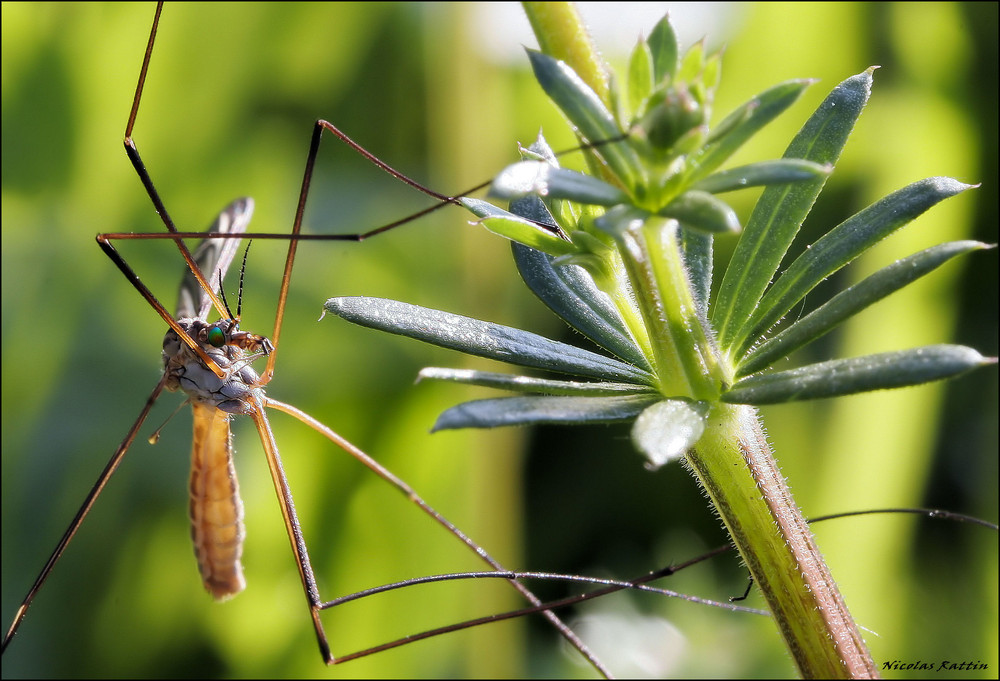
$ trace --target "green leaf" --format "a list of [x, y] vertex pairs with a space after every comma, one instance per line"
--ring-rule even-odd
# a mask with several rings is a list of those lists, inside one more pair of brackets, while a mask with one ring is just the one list
[[941, 201], [964, 191], [972, 186], [950, 178], [939, 177], [925, 179], [895, 192], [866, 208], [831, 230], [800, 255], [767, 291], [756, 310], [734, 338], [737, 354], [741, 354], [825, 278], [845, 265], [876, 243]]
[[648, 386], [624, 383], [566, 381], [474, 370], [433, 367], [428, 367], [421, 370], [418, 375], [418, 382], [425, 379], [446, 381], [516, 392], [552, 395], [606, 396], [628, 394], [649, 394], [653, 392]]
[[732, 208], [725, 202], [704, 191], [690, 190], [678, 197], [659, 212], [660, 216], [673, 218], [677, 220], [685, 227], [698, 230], [709, 234], [732, 232], [738, 232], [740, 228], [739, 220]]
[[[766, 188], [757, 202], [724, 275], [712, 314], [712, 322], [718, 333], [721, 347], [727, 349], [743, 340], [738, 334], [754, 310], [825, 182], [825, 177], [814, 180]], [[872, 68], [848, 79], [836, 87], [809, 119], [787, 148], [784, 157], [804, 159], [820, 164], [834, 164], [839, 157], [848, 137], [870, 94], [872, 79]]]
[[413, 338], [469, 354], [523, 366], [612, 381], [654, 385], [654, 378], [647, 372], [623, 362], [514, 328], [392, 300], [364, 297], [330, 298], [324, 306], [327, 311], [359, 325]]
[[[509, 204], [509, 210], [516, 215], [551, 227], [565, 238], [565, 232], [561, 225], [565, 225], [570, 229], [575, 229], [578, 221], [578, 208], [570, 202], [547, 197], [543, 200], [539, 197], [534, 195], [512, 200]], [[523, 160], [532, 159], [545, 162], [554, 167], [560, 167], [557, 156], [548, 144], [540, 131], [536, 140], [530, 147], [521, 150]]]
[[707, 319], [707, 313], [712, 282], [713, 264], [713, 235], [704, 231], [694, 230], [681, 230], [681, 246], [683, 250], [684, 260], [690, 275], [692, 291], [699, 308], [699, 312]]
[[942, 244], [930, 248], [898, 261], [839, 293], [823, 305], [771, 338], [753, 349], [738, 367], [738, 376], [744, 376], [763, 370], [796, 349], [820, 337], [848, 318], [930, 272], [954, 257], [976, 250], [990, 248], [985, 244], [974, 241], [961, 241]]
[[512, 241], [556, 256], [574, 253], [576, 249], [572, 243], [559, 237], [553, 230], [559, 229], [553, 226], [552, 230], [548, 229], [536, 222], [520, 217], [480, 199], [464, 197], [460, 200], [461, 204], [482, 219], [478, 222], [488, 230]]
[[760, 129], [779, 115], [795, 102], [813, 81], [800, 79], [785, 82], [768, 89], [747, 102], [728, 115], [710, 134], [706, 146], [692, 158], [690, 162], [693, 169], [688, 176], [688, 181], [695, 182], [707, 176], [720, 166]]
[[693, 184], [691, 188], [715, 194], [756, 186], [777, 184], [824, 178], [832, 172], [832, 166], [822, 165], [799, 159], [782, 159], [778, 160], [760, 162], [725, 170], [707, 177]]
[[702, 81], [707, 90], [713, 93], [718, 87], [721, 81], [722, 72], [721, 63], [722, 61], [720, 52], [716, 52], [708, 57], [705, 61], [702, 77]]
[[639, 112], [643, 103], [649, 95], [653, 87], [652, 60], [652, 54], [646, 42], [640, 40], [632, 51], [629, 64], [628, 77], [628, 104], [633, 115]]
[[[534, 50], [527, 50], [537, 80], [544, 90], [586, 141], [595, 142], [619, 138], [624, 133], [596, 93], [566, 64]], [[636, 168], [640, 167], [640, 162], [634, 151], [627, 145], [620, 143], [608, 143], [594, 149], [607, 163], [616, 176], [628, 187], [636, 186]]]
[[654, 470], [671, 461], [683, 457], [688, 450], [696, 444], [704, 432], [708, 411], [708, 404], [683, 400], [663, 400], [646, 408], [638, 417], [633, 427], [631, 436], [633, 443], [648, 459], [647, 467]]
[[535, 250], [515, 244], [513, 250], [516, 265], [522, 278], [539, 299], [572, 327], [623, 360], [646, 370], [650, 370], [648, 362], [627, 331], [625, 324], [609, 297], [597, 288], [589, 274], [577, 265], [554, 266], [548, 256]]
[[668, 16], [665, 15], [656, 25], [649, 36], [647, 41], [652, 57], [654, 85], [660, 85], [665, 79], [673, 77], [677, 67], [678, 55], [678, 44], [676, 36]]
[[541, 198], [537, 196], [531, 195], [525, 197], [514, 199], [509, 203], [510, 213], [540, 226], [544, 229], [549, 229], [554, 232], [563, 232], [557, 224], [552, 214]]
[[630, 229], [639, 228], [649, 217], [649, 213], [630, 205], [619, 205], [608, 210], [601, 216], [594, 220], [594, 225], [603, 232], [620, 241]]
[[681, 59], [676, 78], [676, 83], [690, 83], [696, 80], [703, 70], [704, 60], [704, 38], [692, 45]]
[[660, 397], [632, 395], [604, 397], [544, 396], [506, 397], [467, 402], [448, 409], [440, 415], [431, 431], [465, 428], [490, 428], [504, 426], [521, 426], [547, 423], [552, 424], [586, 424], [625, 421], [633, 419]]
[[614, 73], [608, 73], [608, 88], [609, 106], [615, 118], [616, 124], [620, 129], [625, 129], [629, 127], [631, 113], [627, 109], [618, 79]]
[[596, 178], [577, 171], [555, 167], [545, 162], [533, 161], [522, 161], [506, 167], [493, 180], [490, 190], [490, 196], [509, 200], [530, 195], [569, 200], [588, 205], [613, 206], [627, 201], [628, 197], [624, 192]]
[[997, 362], [995, 358], [985, 358], [972, 348], [955, 345], [935, 345], [912, 349], [824, 362], [786, 371], [754, 375], [740, 380], [722, 396], [722, 402], [759, 405], [840, 396], [882, 389], [910, 386], [956, 376], [976, 368]]

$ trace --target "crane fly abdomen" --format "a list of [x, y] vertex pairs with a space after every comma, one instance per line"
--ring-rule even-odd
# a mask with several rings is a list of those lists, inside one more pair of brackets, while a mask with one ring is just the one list
[[198, 318], [182, 318], [179, 323], [224, 373], [224, 378], [218, 377], [172, 329], [166, 333], [163, 345], [164, 372], [168, 375], [167, 389], [185, 391], [192, 405], [194, 426], [189, 494], [189, 513], [194, 550], [204, 585], [214, 598], [221, 600], [234, 596], [245, 588], [241, 559], [245, 530], [243, 520], [244, 515], [232, 454], [229, 420], [231, 414], [249, 414], [252, 410], [252, 395], [263, 392], [256, 373], [248, 363], [271, 349], [270, 340], [237, 330], [235, 320], [222, 320], [211, 325]]
[[232, 456], [231, 434], [228, 422], [230, 415], [206, 403], [193, 401], [194, 427], [189, 494], [189, 515], [191, 522], [191, 533], [196, 557], [205, 588], [218, 600], [229, 598], [243, 590], [246, 585], [240, 560], [245, 536], [244, 511]]

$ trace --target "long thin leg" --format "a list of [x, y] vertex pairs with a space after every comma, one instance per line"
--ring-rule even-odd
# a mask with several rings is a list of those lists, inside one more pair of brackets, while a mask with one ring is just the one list
[[[666, 568], [629, 581], [552, 573], [512, 572], [459, 573], [436, 575], [383, 586], [323, 604], [324, 609], [334, 607], [348, 601], [405, 586], [409, 587], [416, 584], [457, 579], [537, 579], [591, 583], [604, 585], [593, 591], [510, 611], [480, 617], [424, 631], [339, 657], [336, 662], [341, 663], [379, 653], [418, 641], [474, 627], [517, 618], [536, 613], [545, 612], [591, 600], [626, 589], [645, 591], [682, 599], [703, 605], [768, 617], [769, 611], [731, 604], [687, 595], [671, 590], [647, 586], [646, 583], [672, 574], [681, 568]], [[699, 561], [733, 549], [732, 545], [725, 545], [695, 560]]]
[[[293, 416], [323, 435], [401, 492], [425, 513], [464, 543], [496, 571], [507, 572], [506, 568], [423, 499], [411, 486], [368, 455], [328, 427], [294, 406], [266, 397], [265, 404]], [[575, 648], [603, 675], [610, 677], [610, 673], [596, 656], [576, 634], [552, 610], [542, 609], [543, 614], [568, 642]], [[303, 579], [315, 623], [320, 627], [317, 631], [321, 649], [329, 652], [318, 616], [318, 610], [329, 606], [320, 604], [303, 542], [302, 555], [306, 557], [304, 566], [300, 560], [300, 574], [305, 575], [307, 571], [311, 580]], [[535, 607], [541, 607], [542, 601], [521, 582], [511, 579], [510, 584]], [[302, 540], [300, 531], [293, 541], [293, 551], [297, 541]], [[275, 446], [275, 458], [280, 464]], [[291, 496], [288, 492], [289, 507]], [[283, 470], [280, 475], [284, 480]]]
[[[178, 231], [155, 187], [132, 138], [132, 134], [139, 107], [152, 53], [163, 4], [161, 0], [157, 4], [131, 108], [125, 131], [124, 146], [128, 157], [162, 221], [169, 232], [173, 233]], [[190, 269], [212, 301], [220, 316], [225, 316], [225, 309], [212, 287], [198, 267], [189, 249], [179, 237], [174, 240], [182, 256]], [[186, 334], [182, 333], [180, 337], [185, 338]], [[208, 366], [215, 366], [211, 362]]]
[[286, 478], [276, 443], [267, 418], [265, 408], [265, 399], [257, 392], [253, 397], [253, 407], [250, 412], [263, 446], [286, 528], [298, 569], [313, 622], [321, 654], [326, 664], [332, 664], [334, 660], [319, 615], [320, 599], [306, 545], [295, 509], [291, 491]]
[[16, 612], [14, 619], [4, 638], [0, 652], [6, 649], [22, 622], [30, 605], [66, 548], [76, 533], [110, 478], [117, 468], [134, 440], [137, 433], [147, 417], [153, 405], [165, 386], [168, 377], [165, 373], [151, 393], [139, 415], [91, 489], [83, 504], [77, 512], [55, 549], [44, 566]]
[[[141, 294], [147, 302], [179, 336], [219, 378], [225, 378], [225, 373], [218, 365], [201, 347], [174, 318], [165, 308], [125, 261], [108, 240], [109, 235], [99, 234], [97, 238], [97, 242], [105, 253], [111, 259], [137, 291]], [[223, 235], [227, 238], [233, 238], [232, 235]], [[199, 269], [195, 264], [195, 270]]]
[[[437, 199], [438, 203], [410, 216], [366, 232], [347, 235], [333, 235], [334, 240], [360, 241], [387, 231], [437, 210], [449, 204], [458, 204], [458, 198], [472, 193], [489, 185], [489, 180], [452, 197], [434, 191], [413, 180], [385, 163], [369, 152], [328, 121], [320, 119], [316, 121], [311, 139], [290, 238], [278, 303], [274, 329], [271, 339], [277, 350], [298, 241], [302, 238], [301, 227], [316, 160], [324, 130], [329, 131], [364, 158], [395, 178], [431, 197]], [[261, 377], [263, 384], [267, 383], [273, 375], [276, 358], [276, 352], [269, 356], [267, 366]]]

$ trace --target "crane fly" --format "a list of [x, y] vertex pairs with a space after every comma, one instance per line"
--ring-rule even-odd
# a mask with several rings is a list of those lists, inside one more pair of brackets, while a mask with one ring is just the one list
[[[321, 655], [328, 664], [343, 661], [332, 654], [319, 613], [324, 609], [288, 483], [266, 412], [267, 406], [291, 414], [352, 454], [471, 548], [496, 571], [505, 569], [424, 501], [407, 484], [301, 410], [266, 396], [263, 389], [273, 375], [289, 282], [317, 151], [323, 130], [330, 131], [383, 170], [445, 203], [455, 200], [421, 187], [369, 154], [324, 120], [316, 123], [291, 235], [257, 234], [257, 238], [280, 238], [289, 241], [272, 340], [239, 329], [245, 264], [241, 271], [238, 307], [234, 315], [225, 299], [223, 278], [232, 261], [240, 235], [245, 232], [254, 208], [252, 199], [238, 199], [222, 211], [193, 255], [182, 239], [196, 234], [179, 232], [159, 196], [132, 137], [162, 9], [158, 3], [125, 132], [125, 150], [157, 212], [188, 267], [180, 292], [177, 317], [172, 316], [114, 247], [113, 241], [156, 238], [157, 234], [107, 233], [97, 235], [98, 245], [169, 327], [163, 342], [163, 373], [131, 428], [108, 463], [18, 609], [3, 642], [4, 651], [12, 641], [31, 604], [133, 442], [162, 391], [183, 391], [193, 408], [194, 428], [189, 495], [189, 513], [196, 558], [205, 588], [218, 600], [228, 599], [246, 588], [241, 561], [244, 536], [244, 513], [233, 460], [229, 419], [233, 413], [250, 416], [260, 436], [309, 608]], [[580, 640], [550, 611], [541, 611], [572, 644], [602, 669]], [[363, 234], [333, 236], [335, 240], [359, 240], [390, 229], [392, 225]], [[536, 607], [542, 603], [514, 578], [508, 581]], [[260, 376], [249, 365], [266, 356], [267, 367]], [[213, 306], [223, 318], [209, 324], [208, 317]]]

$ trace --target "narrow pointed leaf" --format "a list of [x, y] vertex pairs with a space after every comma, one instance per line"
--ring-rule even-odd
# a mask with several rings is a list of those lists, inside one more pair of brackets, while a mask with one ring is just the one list
[[[568, 202], [549, 197], [544, 200], [534, 195], [529, 195], [522, 198], [510, 200], [509, 209], [511, 213], [548, 227], [562, 238], [568, 238], [560, 225], [575, 226], [578, 218], [575, 213], [575, 207]], [[559, 168], [558, 160], [540, 131], [537, 140], [527, 149], [522, 151], [522, 156], [526, 159], [533, 156], [535, 160], [544, 161], [554, 167]]]
[[[723, 278], [712, 314], [713, 326], [717, 329], [721, 346], [725, 349], [730, 347], [739, 330], [754, 310], [825, 182], [825, 177], [814, 180], [766, 188], [757, 202]], [[870, 95], [873, 71], [869, 70], [846, 80], [835, 88], [797, 134], [785, 152], [784, 157], [804, 159], [820, 164], [835, 164], [855, 123]]]
[[509, 205], [510, 213], [516, 216], [523, 218], [550, 230], [554, 233], [562, 233], [562, 229], [557, 224], [555, 219], [549, 209], [540, 197], [532, 195], [510, 201]]
[[513, 251], [516, 265], [522, 278], [529, 287], [546, 305], [571, 326], [618, 357], [636, 366], [649, 370], [648, 362], [626, 330], [626, 326], [608, 296], [598, 289], [589, 274], [577, 265], [554, 266], [546, 254], [514, 244]]
[[576, 73], [568, 64], [537, 51], [528, 49], [527, 53], [537, 80], [544, 90], [570, 121], [586, 137], [592, 141], [610, 139], [620, 135], [613, 117], [599, 97]]
[[681, 59], [676, 79], [678, 83], [686, 83], [695, 81], [701, 73], [704, 65], [704, 47], [705, 39], [703, 38], [691, 46]]
[[540, 130], [534, 142], [526, 149], [521, 146], [522, 160], [538, 160], [546, 162], [554, 167], [560, 167], [557, 155], [548, 143], [541, 130]]
[[473, 370], [432, 367], [428, 367], [421, 370], [418, 375], [418, 382], [425, 379], [446, 381], [524, 393], [551, 395], [607, 396], [629, 394], [651, 395], [652, 391], [648, 386], [626, 383], [568, 381]]
[[627, 87], [628, 91], [628, 103], [630, 110], [634, 114], [638, 112], [642, 103], [650, 94], [653, 84], [653, 72], [652, 55], [647, 43], [640, 40], [634, 48], [630, 58]]
[[[618, 138], [623, 134], [614, 118], [594, 91], [566, 64], [534, 50], [527, 50], [537, 80], [547, 94], [588, 142], [597, 142]], [[635, 152], [627, 145], [619, 143], [600, 145], [596, 150], [625, 186], [636, 186], [635, 170], [640, 164]]]
[[664, 16], [656, 25], [650, 34], [647, 40], [652, 57], [654, 83], [659, 86], [668, 76], [672, 78], [677, 68], [678, 54], [678, 44], [676, 36], [668, 16]]
[[985, 358], [972, 348], [955, 345], [936, 345], [906, 350], [824, 362], [786, 371], [755, 375], [739, 380], [721, 399], [726, 403], [759, 405], [840, 396], [882, 389], [905, 387], [956, 376], [997, 360]]
[[688, 180], [694, 182], [704, 178], [720, 166], [760, 129], [779, 115], [795, 102], [813, 81], [807, 80], [793, 80], [776, 85], [753, 98], [727, 116], [711, 133], [707, 145], [691, 162], [698, 168], [689, 175]]
[[493, 181], [490, 190], [490, 196], [511, 200], [529, 195], [544, 197], [567, 199], [588, 205], [613, 206], [627, 201], [626, 193], [596, 178], [577, 171], [555, 167], [545, 162], [531, 161], [522, 161], [506, 167]]
[[681, 230], [681, 246], [683, 250], [684, 260], [690, 275], [692, 290], [701, 313], [707, 318], [713, 271], [713, 235], [704, 231], [692, 230]]
[[721, 51], [717, 51], [706, 58], [702, 76], [702, 81], [707, 91], [714, 92], [718, 87], [721, 81], [722, 72], [721, 63]]
[[533, 221], [520, 217], [482, 200], [473, 198], [461, 198], [462, 205], [481, 218], [480, 224], [488, 230], [512, 241], [556, 256], [570, 254], [576, 250], [572, 243], [559, 237], [555, 232]]
[[532, 396], [497, 398], [467, 402], [451, 408], [442, 413], [433, 427], [433, 431], [464, 428], [490, 428], [504, 426], [521, 426], [539, 424], [582, 424], [627, 421], [633, 419], [651, 404], [662, 398], [657, 396], [631, 396], [591, 397], [567, 396]]
[[650, 406], [639, 415], [632, 429], [632, 442], [646, 457], [649, 461], [648, 467], [654, 470], [665, 464], [684, 456], [686, 452], [698, 442], [704, 432], [708, 409], [704, 403], [694, 403], [682, 400], [663, 400]]
[[691, 190], [683, 194], [659, 211], [659, 215], [676, 219], [685, 227], [698, 230], [709, 234], [735, 232], [740, 230], [739, 220], [732, 208], [725, 202], [704, 191]]
[[894, 263], [841, 292], [820, 307], [752, 350], [745, 360], [740, 363], [738, 375], [743, 376], [763, 370], [796, 349], [820, 337], [848, 318], [919, 278], [929, 273], [954, 257], [989, 246], [975, 241], [960, 241], [942, 244], [932, 247]]
[[766, 293], [751, 317], [735, 338], [741, 344], [736, 346], [742, 352], [799, 302], [815, 286], [879, 241], [938, 203], [971, 187], [951, 178], [938, 177], [926, 179], [912, 184], [884, 198], [853, 216], [827, 233], [795, 260]]
[[829, 175], [832, 170], [831, 166], [818, 164], [799, 159], [780, 159], [772, 161], [761, 162], [730, 169], [713, 174], [694, 184], [692, 188], [715, 194], [755, 186], [770, 185], [816, 179]]
[[521, 330], [450, 313], [386, 299], [362, 297], [331, 298], [323, 305], [327, 311], [359, 325], [413, 338], [473, 355], [524, 366], [617, 382], [645, 383], [652, 386], [655, 380], [649, 373], [623, 362]]
[[[760, 99], [754, 98], [732, 111], [717, 125], [711, 128], [706, 140], [706, 147], [699, 151], [697, 156], [689, 160], [697, 169], [692, 175], [696, 173], [699, 177], [703, 177], [710, 173], [711, 169], [705, 169], [707, 155], [720, 153], [719, 146], [725, 138], [732, 134], [738, 134], [748, 122], [761, 105]], [[712, 169], [721, 165], [719, 161]]]
[[[683, 155], [688, 156], [704, 146], [709, 135], [710, 129], [707, 123], [693, 127], [679, 137], [671, 147], [670, 151], [671, 155]], [[690, 182], [684, 177], [678, 177], [676, 181], [684, 183], [686, 187]]]
[[630, 117], [631, 113], [627, 110], [626, 103], [619, 84], [619, 80], [614, 73], [608, 73], [608, 89], [609, 107], [615, 118], [616, 123], [620, 129], [626, 129], [629, 125]]

